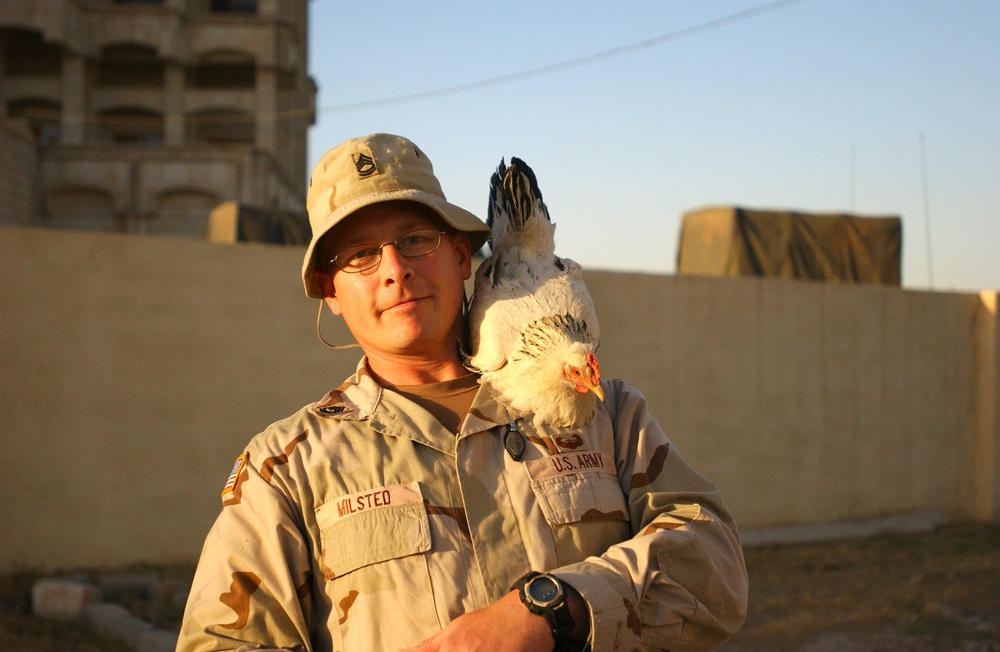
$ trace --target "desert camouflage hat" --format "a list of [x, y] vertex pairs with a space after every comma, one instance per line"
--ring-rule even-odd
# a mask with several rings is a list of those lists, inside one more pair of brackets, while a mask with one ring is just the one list
[[321, 292], [313, 283], [315, 249], [319, 240], [337, 224], [359, 209], [376, 203], [398, 200], [413, 201], [429, 207], [454, 229], [468, 233], [474, 253], [483, 245], [489, 234], [489, 228], [473, 214], [447, 201], [429, 159], [415, 144], [403, 137], [380, 133], [350, 140], [328, 151], [312, 170], [307, 197], [307, 207], [312, 233], [312, 238], [304, 259], [302, 274], [306, 294], [312, 298], [322, 298]]

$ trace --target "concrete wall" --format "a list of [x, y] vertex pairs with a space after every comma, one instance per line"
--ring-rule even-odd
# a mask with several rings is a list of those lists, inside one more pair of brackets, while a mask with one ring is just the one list
[[[220, 506], [219, 493], [234, 460], [251, 436], [334, 386], [354, 368], [357, 351], [331, 352], [313, 334], [317, 302], [305, 299], [298, 278], [301, 249], [253, 245], [226, 246], [178, 239], [9, 228], [0, 228], [0, 451], [5, 465], [0, 484], [4, 521], [0, 547], [0, 569], [193, 560]], [[601, 362], [605, 375], [625, 378], [644, 391], [661, 423], [690, 462], [721, 486], [742, 527], [813, 523], [935, 509], [955, 518], [998, 518], [998, 398], [996, 293], [946, 294], [787, 281], [654, 276], [591, 272], [587, 278], [602, 318]], [[327, 314], [323, 335], [332, 342], [350, 341], [346, 329]]]

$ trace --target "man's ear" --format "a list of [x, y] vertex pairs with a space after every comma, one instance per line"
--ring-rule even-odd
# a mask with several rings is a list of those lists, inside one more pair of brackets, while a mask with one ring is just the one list
[[467, 233], [463, 232], [455, 232], [453, 235], [455, 246], [455, 250], [458, 256], [458, 260], [463, 272], [463, 279], [468, 279], [472, 276], [471, 267], [471, 261], [472, 255], [471, 248], [471, 244]]
[[319, 289], [332, 313], [339, 316], [341, 313], [338, 299], [337, 301], [333, 280], [333, 274], [316, 269], [313, 273], [313, 281], [315, 286]]
[[336, 296], [325, 296], [324, 300], [331, 311], [334, 315], [341, 316], [342, 312], [339, 306], [339, 301]]

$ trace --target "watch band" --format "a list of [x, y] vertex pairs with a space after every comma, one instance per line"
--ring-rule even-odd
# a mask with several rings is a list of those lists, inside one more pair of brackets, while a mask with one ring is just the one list
[[530, 612], [545, 618], [550, 627], [555, 642], [565, 641], [574, 628], [575, 624], [569, 609], [565, 583], [551, 575], [532, 571], [518, 580], [512, 588], [518, 590], [520, 599]]

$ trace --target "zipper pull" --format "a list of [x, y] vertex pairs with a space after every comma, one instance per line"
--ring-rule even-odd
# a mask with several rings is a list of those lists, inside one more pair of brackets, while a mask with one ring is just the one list
[[508, 453], [514, 461], [520, 462], [526, 447], [524, 438], [515, 425], [513, 421], [508, 424], [508, 430], [505, 434], [503, 440], [504, 446]]

